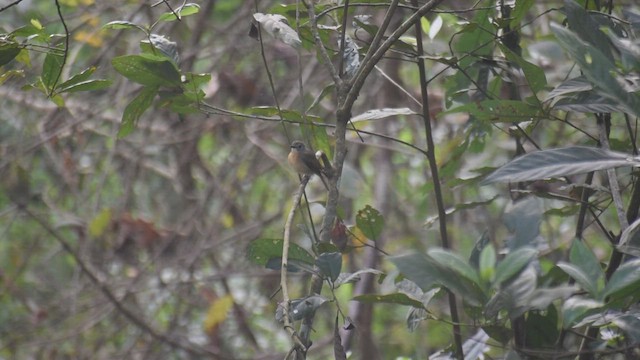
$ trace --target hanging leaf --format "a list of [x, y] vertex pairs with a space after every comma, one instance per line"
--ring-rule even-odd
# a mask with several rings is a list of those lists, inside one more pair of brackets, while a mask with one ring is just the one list
[[604, 149], [580, 146], [538, 151], [526, 154], [515, 159], [500, 168], [491, 174], [480, 183], [484, 185], [496, 182], [515, 182], [530, 181], [586, 173], [599, 170], [604, 170], [624, 166], [640, 166], [640, 160], [629, 155]]
[[254, 13], [253, 18], [259, 23], [260, 23], [266, 32], [273, 37], [293, 47], [299, 47], [302, 43], [296, 31], [289, 26], [286, 17], [278, 14], [270, 14]]
[[118, 133], [118, 137], [121, 138], [125, 137], [133, 131], [137, 122], [142, 115], [151, 105], [157, 93], [158, 89], [154, 87], [147, 87], [142, 89], [138, 95], [127, 105], [123, 113], [122, 121]]
[[374, 241], [378, 239], [383, 229], [384, 223], [384, 219], [380, 213], [374, 208], [367, 204], [364, 209], [359, 210], [356, 216], [356, 224], [358, 228], [369, 239]]
[[334, 252], [332, 253], [323, 253], [319, 255], [316, 261], [316, 264], [320, 270], [321, 274], [325, 277], [331, 279], [331, 281], [334, 281], [339, 277], [342, 266], [342, 254], [339, 252]]

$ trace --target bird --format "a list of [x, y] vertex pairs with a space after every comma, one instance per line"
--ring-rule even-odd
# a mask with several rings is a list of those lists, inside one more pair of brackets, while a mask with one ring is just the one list
[[315, 155], [313, 151], [306, 149], [304, 143], [296, 140], [292, 142], [290, 147], [291, 149], [288, 156], [288, 162], [293, 169], [298, 173], [302, 175], [318, 175], [328, 191], [328, 186], [323, 176], [322, 167]]

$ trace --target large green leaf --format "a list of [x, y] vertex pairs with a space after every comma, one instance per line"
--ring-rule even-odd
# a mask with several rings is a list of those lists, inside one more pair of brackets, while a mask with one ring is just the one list
[[19, 48], [17, 43], [7, 43], [9, 44], [4, 44], [0, 46], [0, 66], [2, 66], [8, 63], [14, 59], [20, 53], [21, 49]]
[[[283, 244], [283, 239], [278, 239], [263, 238], [252, 241], [246, 251], [247, 258], [258, 265], [267, 266], [270, 260], [275, 259], [279, 263], [281, 263]], [[314, 264], [314, 257], [303, 248], [298, 245], [291, 243], [289, 247], [288, 257], [289, 261], [293, 261], [307, 264], [311, 266]]]
[[519, 157], [506, 164], [485, 178], [481, 184], [487, 184], [497, 182], [519, 182], [566, 176], [625, 166], [640, 166], [640, 161], [636, 158], [626, 154], [598, 148], [579, 146], [574, 146], [563, 148], [532, 152]]
[[433, 248], [428, 251], [428, 255], [440, 265], [475, 283], [480, 287], [480, 280], [477, 272], [459, 255], [445, 249], [439, 248]]
[[507, 58], [510, 61], [518, 65], [522, 70], [524, 74], [526, 80], [530, 88], [534, 94], [544, 89], [547, 83], [544, 71], [540, 67], [529, 62], [525, 60], [520, 56], [514, 53], [504, 45], [500, 44], [500, 48]]
[[178, 87], [181, 85], [180, 74], [172, 61], [163, 56], [157, 56], [149, 54], [141, 54], [139, 55], [125, 55], [112, 59], [112, 65], [120, 74], [133, 81], [146, 86], [158, 87], [162, 86], [169, 87]]
[[51, 92], [53, 87], [61, 74], [63, 63], [63, 57], [52, 52], [51, 52], [46, 55], [43, 65], [42, 77], [42, 81], [47, 91]]
[[316, 264], [320, 270], [321, 274], [325, 277], [331, 279], [331, 281], [334, 281], [339, 277], [342, 266], [342, 254], [339, 252], [334, 252], [332, 253], [323, 253], [319, 255], [316, 261]]
[[614, 61], [609, 40], [605, 34], [600, 29], [600, 24], [594, 20], [589, 12], [584, 7], [572, 0], [564, 0], [564, 8], [569, 26], [569, 28], [583, 40], [594, 48], [599, 50], [609, 61]]
[[542, 209], [541, 200], [535, 197], [527, 197], [516, 202], [507, 210], [503, 217], [503, 222], [512, 235], [507, 238], [507, 248], [511, 251], [525, 247], [535, 247], [540, 240], [539, 233], [539, 229], [542, 218]]
[[638, 257], [640, 257], [640, 219], [637, 219], [622, 232], [619, 243], [617, 247], [618, 251]]
[[121, 138], [126, 136], [133, 131], [137, 122], [141, 116], [151, 105], [157, 93], [158, 89], [153, 87], [148, 87], [142, 89], [138, 95], [127, 105], [123, 113], [122, 121], [117, 136]]
[[580, 285], [582, 289], [586, 290], [592, 297], [597, 298], [598, 290], [596, 283], [596, 279], [590, 278], [579, 266], [572, 264], [564, 262], [560, 262], [556, 265], [576, 281]]
[[536, 119], [544, 119], [547, 117], [543, 109], [539, 106], [532, 105], [524, 101], [516, 100], [496, 100], [491, 99], [478, 102], [472, 102], [440, 113], [438, 117], [453, 113], [468, 113], [478, 119], [484, 121], [498, 123], [508, 123], [530, 121]]
[[[570, 259], [571, 263], [579, 268], [586, 276], [590, 283], [585, 288], [594, 298], [604, 285], [604, 272], [601, 267], [599, 262], [591, 250], [580, 239], [575, 239], [570, 252]], [[579, 283], [584, 286], [587, 284]]]
[[413, 254], [392, 257], [390, 259], [406, 278], [416, 283], [423, 291], [427, 291], [437, 286], [443, 286], [459, 296], [469, 304], [473, 306], [480, 306], [486, 301], [486, 297], [478, 284], [464, 277], [462, 277], [456, 272], [440, 264], [429, 255], [415, 253]]
[[193, 15], [198, 13], [200, 9], [199, 5], [195, 3], [189, 3], [180, 7], [173, 12], [167, 12], [161, 15], [158, 20], [161, 21], [166, 21], [166, 22], [170, 21], [181, 20], [185, 16]]
[[599, 301], [578, 297], [571, 297], [564, 302], [562, 308], [563, 326], [566, 330], [571, 327], [583, 318], [599, 311], [604, 304]]
[[363, 209], [359, 210], [356, 215], [356, 224], [358, 228], [369, 239], [374, 241], [378, 239], [383, 229], [384, 225], [384, 219], [379, 211], [367, 204]]
[[534, 259], [537, 253], [535, 249], [528, 247], [522, 247], [510, 253], [500, 262], [498, 264], [495, 271], [494, 284], [500, 284], [508, 280], [523, 269], [530, 261]]
[[627, 92], [620, 84], [614, 74], [617, 74], [617, 70], [613, 62], [606, 57], [601, 51], [582, 40], [577, 34], [559, 25], [551, 23], [551, 28], [563, 48], [569, 52], [573, 60], [577, 62], [586, 78], [602, 90], [601, 94], [617, 102], [630, 114], [640, 117], [640, 98], [639, 94]]
[[624, 263], [612, 274], [603, 291], [603, 297], [609, 296], [618, 293], [627, 293], [634, 290], [640, 290], [640, 259], [634, 259]]
[[373, 294], [368, 294], [356, 296], [352, 300], [365, 303], [386, 303], [410, 306], [418, 308], [424, 308], [423, 303], [417, 300], [411, 298], [403, 293], [394, 293], [392, 294], [381, 295]]

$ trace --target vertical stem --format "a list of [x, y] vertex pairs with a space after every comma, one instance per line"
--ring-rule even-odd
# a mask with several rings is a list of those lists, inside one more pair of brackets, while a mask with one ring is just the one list
[[[425, 127], [425, 135], [427, 143], [427, 157], [434, 186], [434, 190], [438, 212], [439, 230], [443, 248], [449, 249], [450, 245], [448, 237], [446, 219], [446, 214], [438, 171], [438, 167], [435, 154], [435, 145], [433, 141], [428, 99], [428, 86], [424, 59], [419, 57], [424, 54], [422, 42], [422, 32], [420, 22], [415, 22], [415, 30], [418, 54], [417, 63], [419, 72], [420, 80], [422, 108], [423, 113], [422, 115]], [[455, 348], [457, 358], [464, 358], [456, 297], [450, 290], [448, 294], [450, 311], [453, 324], [453, 328]], [[417, 0], [411, 0], [414, 7], [418, 6]]]

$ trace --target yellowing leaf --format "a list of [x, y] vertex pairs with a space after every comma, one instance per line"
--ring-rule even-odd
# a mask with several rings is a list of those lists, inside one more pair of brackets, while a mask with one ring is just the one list
[[112, 211], [108, 208], [104, 208], [99, 214], [93, 218], [89, 224], [88, 230], [91, 237], [96, 238], [102, 236], [109, 225], [111, 221], [112, 217]]
[[103, 39], [100, 32], [89, 32], [81, 30], [74, 33], [74, 40], [85, 43], [93, 47], [97, 48], [101, 47], [103, 43]]
[[206, 332], [211, 332], [220, 324], [225, 320], [229, 311], [232, 307], [234, 303], [233, 299], [231, 295], [227, 295], [223, 297], [216, 300], [212, 302], [209, 308], [206, 318], [204, 322], [204, 328]]
[[43, 27], [39, 20], [35, 19], [31, 19], [30, 22], [36, 29], [41, 30], [43, 29]]

